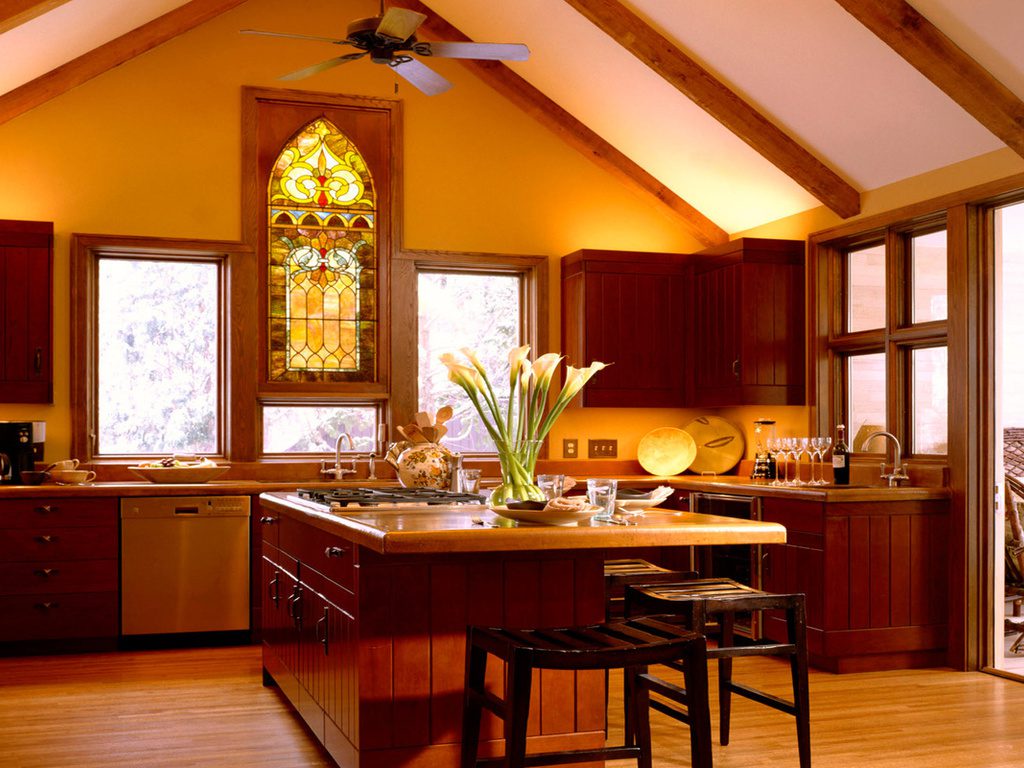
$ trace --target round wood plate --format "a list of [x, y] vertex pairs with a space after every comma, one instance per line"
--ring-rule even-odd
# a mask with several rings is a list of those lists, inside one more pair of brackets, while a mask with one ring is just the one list
[[689, 467], [690, 471], [695, 473], [712, 472], [719, 474], [727, 472], [737, 465], [745, 453], [745, 442], [742, 432], [731, 423], [717, 416], [709, 415], [699, 417], [690, 422], [684, 429], [694, 439], [696, 446], [696, 455]]

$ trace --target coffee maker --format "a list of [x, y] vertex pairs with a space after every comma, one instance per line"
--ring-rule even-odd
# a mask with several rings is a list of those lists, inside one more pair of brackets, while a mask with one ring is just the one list
[[2, 421], [0, 425], [0, 484], [21, 484], [21, 471], [34, 469], [34, 453], [33, 422], [24, 422]]

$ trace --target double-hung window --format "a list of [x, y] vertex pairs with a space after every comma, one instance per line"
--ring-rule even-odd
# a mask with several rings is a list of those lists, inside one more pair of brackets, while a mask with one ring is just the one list
[[838, 423], [846, 424], [848, 440], [854, 452], [873, 453], [887, 450], [881, 439], [866, 441], [868, 433], [886, 429], [900, 439], [905, 455], [930, 456], [947, 454], [948, 443], [947, 268], [945, 221], [933, 218], [816, 244], [817, 304], [819, 358], [824, 361], [819, 369], [818, 388], [821, 411], [820, 429], [831, 431]]

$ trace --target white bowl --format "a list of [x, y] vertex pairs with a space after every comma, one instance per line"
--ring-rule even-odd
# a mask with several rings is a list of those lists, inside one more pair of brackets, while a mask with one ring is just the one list
[[128, 470], [137, 476], [153, 483], [180, 484], [193, 483], [205, 483], [228, 472], [229, 466], [225, 465], [206, 465], [197, 466], [171, 467], [157, 467], [129, 466]]
[[656, 499], [616, 499], [615, 504], [616, 509], [628, 514], [636, 514], [646, 509], [657, 507], [665, 500], [664, 498]]
[[601, 508], [595, 505], [588, 505], [578, 511], [560, 511], [554, 512], [543, 509], [511, 509], [503, 505], [489, 505], [489, 508], [499, 516], [517, 521], [535, 524], [558, 525], [571, 525], [590, 518], [599, 512]]

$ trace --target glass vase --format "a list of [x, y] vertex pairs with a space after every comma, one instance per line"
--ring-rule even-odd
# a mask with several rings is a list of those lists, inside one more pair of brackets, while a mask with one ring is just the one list
[[530, 440], [515, 448], [499, 447], [498, 452], [502, 482], [491, 492], [490, 501], [491, 506], [505, 505], [509, 500], [526, 501], [546, 501], [545, 493], [535, 483], [535, 468], [537, 456], [542, 440]]

